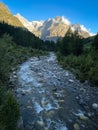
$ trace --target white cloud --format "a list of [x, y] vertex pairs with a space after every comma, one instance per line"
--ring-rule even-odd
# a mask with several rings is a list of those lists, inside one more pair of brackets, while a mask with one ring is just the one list
[[62, 22], [64, 22], [66, 24], [70, 25], [72, 23], [64, 16], [60, 17], [62, 18]]
[[87, 32], [91, 35], [89, 36], [93, 36], [97, 34], [91, 32], [91, 29], [87, 29], [84, 25], [80, 25], [81, 29], [82, 30]]

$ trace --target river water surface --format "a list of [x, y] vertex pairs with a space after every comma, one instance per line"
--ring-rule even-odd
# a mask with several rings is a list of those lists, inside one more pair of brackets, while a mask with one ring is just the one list
[[50, 55], [48, 56], [40, 56], [40, 58], [35, 57], [31, 58], [27, 61], [22, 64], [17, 72], [17, 83], [16, 88], [15, 90], [17, 99], [20, 105], [21, 117], [22, 115], [25, 130], [97, 130], [97, 128], [93, 126], [93, 122], [85, 115], [85, 111], [82, 106], [78, 103], [75, 96], [76, 96], [74, 91], [76, 86], [79, 87], [83, 85], [75, 78], [75, 76], [71, 73], [63, 69], [59, 66], [54, 53], [50, 53]]

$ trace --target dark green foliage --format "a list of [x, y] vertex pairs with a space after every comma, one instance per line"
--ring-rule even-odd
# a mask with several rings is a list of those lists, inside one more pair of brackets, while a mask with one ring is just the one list
[[1, 129], [8, 130], [15, 130], [17, 122], [17, 121], [19, 118], [19, 107], [17, 102], [15, 98], [14, 98], [12, 93], [10, 92], [9, 91], [6, 95], [5, 101], [4, 102], [0, 108], [0, 129], [3, 130]]
[[77, 57], [78, 56], [72, 55], [67, 55], [69, 56], [65, 57], [64, 56], [59, 54], [58, 57], [58, 59], [61, 65], [65, 68], [70, 70], [75, 74], [78, 79], [80, 79], [81, 82], [85, 82], [83, 81], [88, 80], [94, 85], [98, 85], [98, 58], [97, 60], [93, 60], [96, 59], [98, 56], [98, 54], [93, 57], [94, 55], [90, 53], [85, 55], [83, 54], [81, 55]]
[[3, 38], [0, 38], [0, 81], [1, 79], [3, 83], [8, 81], [10, 73], [13, 67], [14, 67], [18, 64], [21, 63], [29, 57], [36, 55], [41, 55], [46, 53], [41, 51], [42, 50], [36, 50], [35, 48], [35, 50], [29, 47], [26, 47], [18, 46], [13, 42], [13, 38], [7, 34], [5, 34], [1, 37]]
[[72, 34], [74, 33], [70, 33], [68, 32], [65, 36], [61, 41], [62, 42], [57, 43], [57, 46], [59, 46], [58, 50], [64, 55], [66, 56], [70, 54], [75, 54], [73, 55], [79, 56], [83, 51], [83, 46], [82, 39], [76, 34], [78, 33]]
[[49, 54], [46, 52], [42, 52], [44, 51], [34, 49], [30, 47], [25, 47], [17, 45], [13, 40], [13, 38], [7, 34], [5, 34], [0, 37], [0, 130], [15, 130], [16, 125], [19, 115], [19, 107], [16, 100], [15, 99], [11, 93], [7, 92], [9, 88], [8, 87], [8, 83], [10, 75], [13, 69], [13, 68], [17, 67], [17, 65], [21, 63], [26, 60], [26, 59], [32, 57], [30, 56], [40, 55]]
[[[81, 38], [80, 38], [75, 34], [76, 35], [71, 34], [66, 36], [65, 36], [63, 40], [62, 39], [61, 43], [57, 44], [59, 53], [57, 53], [58, 60], [63, 67], [68, 69], [72, 71], [81, 82], [85, 82], [83, 81], [88, 80], [94, 85], [97, 85], [98, 87], [98, 33], [96, 36], [94, 40], [93, 39], [91, 44], [86, 45], [83, 43]], [[83, 41], [85, 41], [84, 38]]]
[[98, 51], [98, 33], [95, 37], [93, 44], [92, 44], [95, 50]]
[[45, 42], [40, 39], [26, 29], [24, 28], [16, 27], [9, 25], [5, 23], [0, 23], [0, 36], [4, 35], [6, 33], [13, 37], [13, 41], [18, 45], [20, 45], [26, 47], [30, 47], [41, 50], [53, 51], [55, 48], [55, 43], [47, 41]]
[[6, 90], [4, 86], [1, 82], [0, 80], [0, 106], [1, 106], [5, 99], [5, 92]]

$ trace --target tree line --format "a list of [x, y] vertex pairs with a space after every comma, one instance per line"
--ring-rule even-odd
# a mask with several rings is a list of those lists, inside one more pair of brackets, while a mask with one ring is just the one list
[[12, 26], [7, 24], [8, 23], [1, 22], [0, 25], [0, 36], [1, 36], [6, 33], [13, 37], [14, 42], [18, 45], [20, 45], [26, 47], [30, 47], [41, 50], [53, 51], [55, 47], [55, 43], [51, 41], [44, 41], [37, 37], [25, 28], [17, 27]]
[[57, 54], [59, 62], [63, 65], [64, 68], [69, 69], [73, 72], [80, 81], [83, 82], [87, 80], [93, 85], [94, 85], [98, 86], [98, 34], [93, 38], [92, 39], [94, 40], [90, 40], [90, 38], [86, 39], [83, 38], [78, 35], [77, 32], [75, 33], [74, 34], [69, 31], [68, 31], [64, 38], [61, 40], [57, 42], [57, 44], [56, 49], [58, 53]]

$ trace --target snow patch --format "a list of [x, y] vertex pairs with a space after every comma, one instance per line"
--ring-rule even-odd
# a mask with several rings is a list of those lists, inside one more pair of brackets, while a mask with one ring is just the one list
[[80, 25], [82, 31], [88, 32], [89, 33], [88, 29], [83, 25]]
[[63, 16], [62, 15], [61, 20], [62, 22], [68, 25], [70, 25], [71, 24], [69, 20]]

